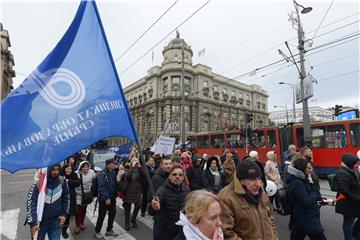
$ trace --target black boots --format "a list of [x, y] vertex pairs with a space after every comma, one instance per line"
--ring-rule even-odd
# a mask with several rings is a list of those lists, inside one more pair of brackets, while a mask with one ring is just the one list
[[136, 220], [133, 220], [131, 221], [133, 228], [137, 228], [138, 226]]

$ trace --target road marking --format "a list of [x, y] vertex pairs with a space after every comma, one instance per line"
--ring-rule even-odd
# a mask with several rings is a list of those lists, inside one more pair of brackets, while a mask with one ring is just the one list
[[18, 220], [20, 212], [20, 208], [16, 208], [18, 209], [14, 209], [3, 211], [5, 212], [0, 212], [0, 233], [4, 236], [10, 240], [14, 240], [16, 237], [18, 225]]
[[[105, 237], [105, 239], [118, 240], [137, 240], [133, 237], [115, 221], [114, 220], [113, 226], [113, 230], [118, 233], [119, 233], [119, 236], [115, 238], [109, 237]], [[94, 208], [95, 200], [93, 203], [88, 205], [87, 209], [87, 213], [86, 215], [88, 219], [92, 222], [95, 227], [96, 225], [97, 218], [98, 212], [98, 205], [94, 216]], [[101, 232], [104, 233], [106, 233], [105, 232], [107, 225], [108, 214], [107, 213], [103, 222], [103, 226]]]

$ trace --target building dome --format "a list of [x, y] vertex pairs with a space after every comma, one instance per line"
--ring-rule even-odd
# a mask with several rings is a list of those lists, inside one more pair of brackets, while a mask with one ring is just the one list
[[177, 32], [176, 38], [172, 39], [166, 47], [164, 47], [163, 52], [163, 58], [164, 56], [163, 64], [174, 63], [178, 63], [181, 61], [182, 57], [182, 49], [184, 46], [184, 62], [189, 64], [192, 65], [192, 59], [193, 53], [190, 45], [187, 44], [184, 39], [180, 38], [179, 34]]

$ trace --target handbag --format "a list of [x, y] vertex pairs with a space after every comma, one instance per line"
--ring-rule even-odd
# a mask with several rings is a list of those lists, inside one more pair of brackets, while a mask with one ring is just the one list
[[126, 177], [122, 176], [118, 184], [118, 192], [126, 192], [128, 188], [129, 184], [129, 180]]
[[83, 205], [87, 205], [91, 203], [92, 203], [94, 197], [91, 191], [90, 192], [86, 192], [85, 194], [83, 184], [83, 179], [82, 174], [80, 174], [81, 184], [81, 190], [82, 194], [81, 203]]

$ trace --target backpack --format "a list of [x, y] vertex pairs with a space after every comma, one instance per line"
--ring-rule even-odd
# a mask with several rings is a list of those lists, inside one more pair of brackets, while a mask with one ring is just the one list
[[331, 174], [327, 175], [328, 182], [331, 189], [331, 191], [336, 192], [338, 192], [337, 179], [337, 178], [336, 174]]
[[277, 197], [279, 205], [280, 205], [280, 209], [278, 209], [278, 213], [284, 216], [291, 214], [292, 210], [292, 205], [291, 200], [289, 196], [290, 195], [288, 191], [287, 187], [281, 188], [283, 189], [278, 190], [278, 193], [276, 197]]

